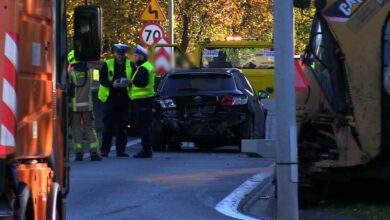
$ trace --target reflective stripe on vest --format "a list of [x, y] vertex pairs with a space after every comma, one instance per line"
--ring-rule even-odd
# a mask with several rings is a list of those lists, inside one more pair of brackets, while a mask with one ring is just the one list
[[[71, 98], [70, 108], [71, 106], [72, 111], [80, 111], [78, 110], [87, 111], [85, 110], [91, 111], [93, 107], [91, 91], [91, 71], [88, 71], [87, 80], [83, 86], [82, 87], [78, 87], [76, 86], [84, 82], [85, 78], [85, 72], [81, 72], [73, 70], [70, 74], [71, 76], [71, 81], [76, 85], [74, 89], [74, 97]], [[81, 106], [80, 103], [84, 103]]]
[[139, 67], [137, 69], [135, 73], [132, 78], [132, 80], [134, 80], [137, 74], [140, 67], [144, 67], [148, 72], [148, 85], [145, 87], [144, 88], [138, 87], [133, 84], [131, 88], [131, 100], [153, 97], [155, 93], [154, 90], [155, 77], [155, 73], [153, 65], [148, 61], [147, 61], [144, 63]]
[[[98, 95], [99, 100], [103, 102], [106, 102], [109, 96], [110, 90], [111, 89], [100, 84], [99, 86]], [[115, 72], [114, 69], [115, 63], [115, 59], [110, 59], [105, 61], [107, 65], [108, 71], [108, 79], [110, 83], [111, 81], [112, 83]], [[126, 68], [126, 77], [127, 79], [131, 79], [132, 68], [131, 65], [130, 60], [126, 59], [126, 64], [125, 62]], [[131, 97], [131, 92], [129, 88], [128, 90], [128, 95], [130, 99]]]

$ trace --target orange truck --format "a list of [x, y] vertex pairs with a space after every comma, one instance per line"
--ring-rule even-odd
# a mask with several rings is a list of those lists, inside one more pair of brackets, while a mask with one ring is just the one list
[[[69, 190], [69, 155], [67, 143], [67, 114], [68, 92], [67, 65], [65, 0], [0, 0], [0, 156], [0, 219], [65, 219], [65, 204], [64, 200]], [[78, 39], [76, 57], [83, 58], [85, 35], [82, 40]], [[95, 55], [100, 56], [100, 47], [98, 53], [89, 53]], [[90, 18], [86, 12], [86, 19]]]

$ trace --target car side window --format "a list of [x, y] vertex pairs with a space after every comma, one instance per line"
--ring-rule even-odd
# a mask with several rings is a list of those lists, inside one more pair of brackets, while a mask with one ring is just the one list
[[238, 73], [235, 73], [234, 75], [233, 73], [235, 81], [237, 86], [237, 90], [238, 89], [243, 92], [245, 92], [245, 87], [242, 81], [238, 75]]
[[254, 94], [253, 88], [252, 87], [250, 83], [244, 74], [240, 73], [237, 74], [241, 81], [242, 81], [242, 85], [243, 84], [245, 89], [249, 92], [253, 94]]

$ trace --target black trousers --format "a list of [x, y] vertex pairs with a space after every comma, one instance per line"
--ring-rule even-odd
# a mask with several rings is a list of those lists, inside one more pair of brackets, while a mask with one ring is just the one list
[[153, 99], [155, 98], [151, 97], [153, 98], [149, 98], [134, 100], [132, 102], [133, 107], [134, 105], [136, 120], [135, 119], [136, 125], [135, 123], [136, 127], [141, 137], [141, 143], [144, 151], [147, 152], [151, 152], [152, 140], [152, 115]]
[[129, 100], [122, 100], [124, 101], [116, 100], [109, 100], [104, 104], [103, 115], [103, 122], [104, 124], [102, 136], [102, 147], [101, 151], [106, 153], [110, 152], [110, 149], [112, 145], [112, 138], [115, 133], [116, 139], [116, 150], [117, 154], [125, 153], [127, 141], [127, 135], [126, 128], [128, 120], [128, 116]]

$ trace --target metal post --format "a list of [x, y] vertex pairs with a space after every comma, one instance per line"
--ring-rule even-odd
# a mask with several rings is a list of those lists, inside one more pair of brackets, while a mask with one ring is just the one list
[[295, 97], [294, 66], [294, 39], [293, 30], [294, 26], [293, 5], [293, 0], [274, 0], [274, 37], [275, 59], [275, 69], [277, 120], [277, 168], [278, 220], [298, 220], [298, 178], [297, 155], [297, 143]]
[[171, 43], [174, 44], [174, 0], [169, 0], [169, 11], [168, 15], [169, 23], [169, 29], [168, 31], [169, 35], [170, 40], [171, 38]]

